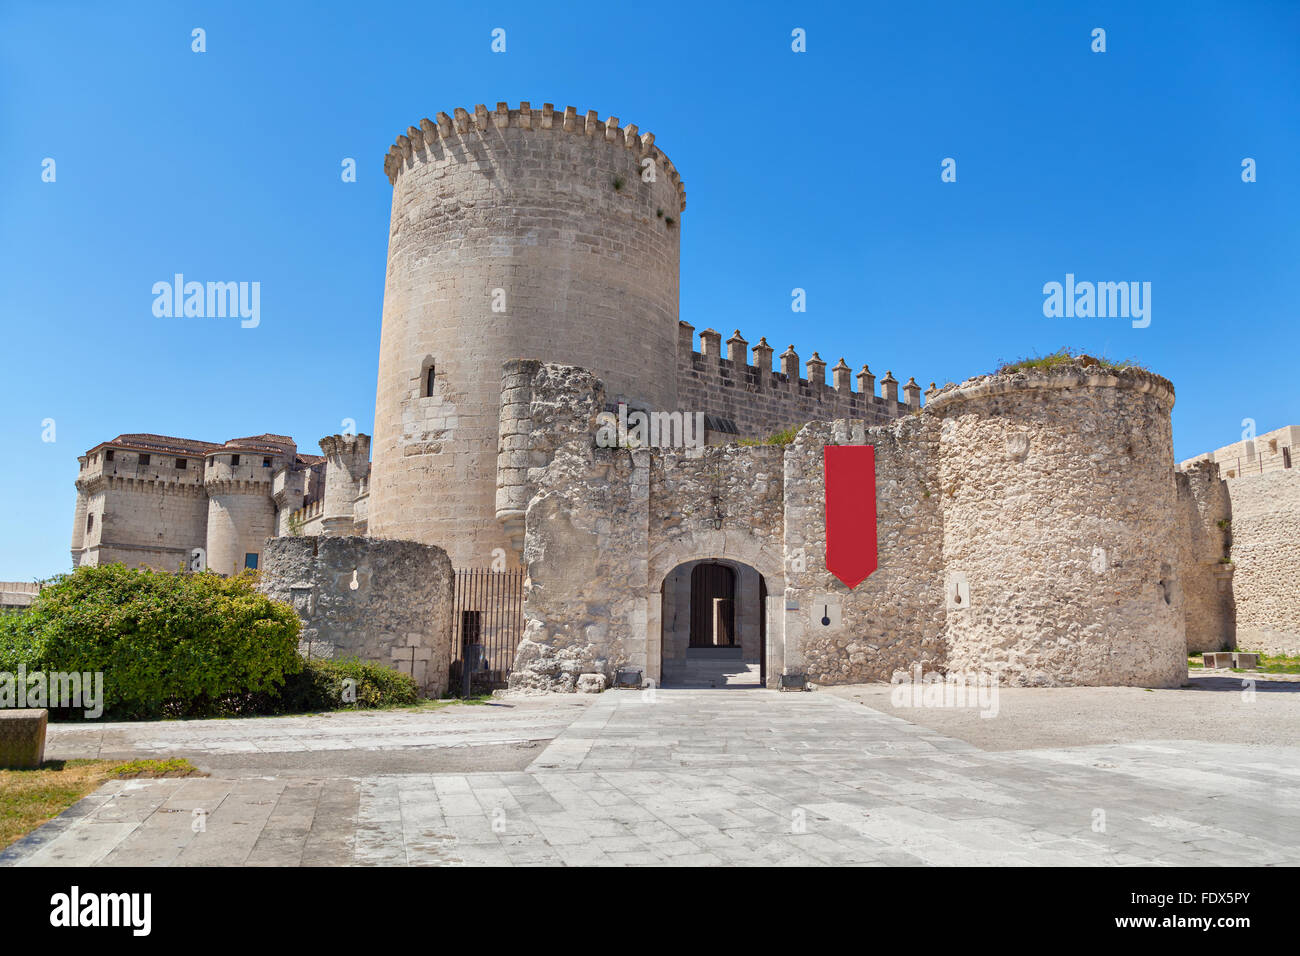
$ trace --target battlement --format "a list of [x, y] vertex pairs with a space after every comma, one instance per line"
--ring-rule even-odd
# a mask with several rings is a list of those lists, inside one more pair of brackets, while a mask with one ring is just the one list
[[106, 486], [122, 489], [171, 488], [182, 493], [200, 494], [203, 490], [204, 464], [203, 453], [176, 456], [173, 451], [159, 452], [143, 452], [118, 446], [102, 447], [78, 458], [79, 470], [75, 485], [84, 494], [92, 494]]
[[750, 345], [737, 329], [726, 341], [725, 356], [721, 333], [709, 328], [699, 333], [700, 350], [694, 350], [694, 326], [679, 321], [678, 364], [678, 398], [682, 408], [721, 417], [735, 423], [741, 437], [762, 437], [777, 430], [815, 420], [853, 418], [881, 424], [921, 407], [921, 387], [912, 379], [902, 386], [902, 402], [898, 381], [888, 370], [880, 381], [880, 395], [876, 394], [876, 376], [865, 363], [855, 375], [841, 356], [833, 368], [831, 385], [826, 382], [826, 363], [816, 351], [802, 365], [807, 378], [800, 376], [801, 360], [791, 344], [779, 356], [779, 368], [773, 369], [774, 350], [763, 337], [752, 347], [753, 365], [749, 360]]
[[1297, 460], [1300, 456], [1300, 426], [1287, 426], [1252, 437], [1245, 437], [1240, 441], [1181, 462], [1178, 468], [1186, 470], [1206, 461], [1218, 463], [1222, 477], [1229, 480], [1256, 476], [1297, 467]]
[[620, 125], [620, 118], [611, 116], [601, 121], [594, 109], [581, 113], [572, 105], [557, 113], [553, 104], [547, 103], [535, 110], [528, 101], [522, 101], [517, 109], [512, 109], [504, 102], [498, 102], [495, 110], [490, 111], [482, 104], [475, 105], [473, 114], [458, 106], [451, 117], [445, 112], [436, 113], [436, 121], [425, 117], [397, 138], [384, 158], [384, 172], [394, 186], [400, 173], [421, 156], [469, 158], [462, 150], [462, 141], [508, 128], [536, 131], [538, 135], [565, 134], [585, 137], [589, 142], [606, 144], [628, 150], [638, 162], [649, 156], [677, 190], [681, 209], [685, 208], [685, 189], [679, 173], [666, 154], [654, 144], [654, 133], [640, 132], [635, 124]]

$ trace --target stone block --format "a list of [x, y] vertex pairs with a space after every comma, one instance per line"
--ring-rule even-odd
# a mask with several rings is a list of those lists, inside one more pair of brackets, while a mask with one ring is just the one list
[[1233, 654], [1226, 652], [1207, 652], [1203, 654], [1203, 665], [1205, 669], [1215, 669], [1231, 667]]
[[14, 709], [0, 711], [0, 768], [37, 768], [43, 763], [48, 715], [45, 709]]
[[577, 683], [577, 690], [582, 693], [600, 693], [604, 691], [606, 687], [606, 678], [604, 674], [592, 673], [587, 673], [579, 676]]
[[1255, 653], [1233, 652], [1232, 656], [1232, 666], [1243, 669], [1255, 669], [1258, 665], [1259, 655]]

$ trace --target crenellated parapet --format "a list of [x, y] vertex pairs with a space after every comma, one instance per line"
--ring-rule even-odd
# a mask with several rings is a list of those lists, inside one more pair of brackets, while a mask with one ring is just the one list
[[880, 381], [881, 391], [876, 395], [876, 376], [865, 363], [856, 374], [841, 355], [831, 369], [831, 381], [827, 383], [827, 363], [817, 351], [803, 361], [792, 344], [778, 355], [764, 336], [751, 346], [738, 329], [723, 343], [722, 334], [710, 328], [699, 332], [699, 351], [694, 349], [694, 327], [683, 321], [678, 326], [678, 402], [683, 410], [699, 410], [735, 424], [740, 437], [762, 437], [780, 429], [813, 420], [857, 417], [878, 425], [921, 408], [921, 389], [913, 377], [903, 388], [904, 400], [900, 401], [897, 379], [888, 370]]
[[638, 164], [647, 157], [653, 160], [659, 173], [673, 183], [680, 201], [678, 209], [685, 209], [685, 188], [678, 171], [666, 154], [654, 144], [654, 133], [638, 131], [636, 124], [621, 125], [618, 117], [610, 116], [601, 121], [595, 109], [581, 113], [571, 105], [558, 112], [552, 103], [535, 110], [528, 101], [523, 101], [516, 110], [499, 101], [494, 111], [481, 104], [475, 105], [473, 113], [458, 107], [449, 115], [440, 111], [433, 120], [426, 117], [397, 138], [384, 158], [384, 172], [394, 186], [402, 170], [421, 160], [451, 158], [471, 160], [464, 148], [467, 141], [492, 136], [507, 128], [523, 129], [541, 135], [565, 135], [583, 138], [592, 145], [624, 149]]

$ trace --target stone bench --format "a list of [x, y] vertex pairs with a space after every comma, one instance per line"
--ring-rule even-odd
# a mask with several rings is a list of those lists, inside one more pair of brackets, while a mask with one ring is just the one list
[[0, 709], [0, 768], [37, 768], [43, 764], [48, 714], [45, 709]]
[[1258, 654], [1241, 652], [1205, 652], [1203, 656], [1203, 665], [1205, 669], [1235, 668], [1244, 669], [1255, 669], [1258, 665]]

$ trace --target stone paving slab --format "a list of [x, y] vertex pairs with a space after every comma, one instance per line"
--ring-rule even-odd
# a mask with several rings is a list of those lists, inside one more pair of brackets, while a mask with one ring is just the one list
[[[835, 695], [661, 689], [650, 699], [636, 691], [611, 691], [576, 705], [536, 706], [537, 727], [530, 731], [516, 714], [476, 715], [466, 722], [481, 738], [562, 728], [525, 768], [497, 771], [298, 776], [214, 774], [211, 778], [113, 782], [0, 856], [6, 865], [747, 865], [1295, 865], [1300, 862], [1300, 748], [1165, 740], [991, 752]], [[203, 739], [262, 746], [262, 737], [242, 729]], [[191, 828], [194, 807], [208, 811], [202, 833]], [[423, 740], [418, 721], [402, 721], [405, 734]], [[139, 731], [139, 740], [160, 740], [157, 729]], [[346, 727], [336, 739], [364, 739]], [[197, 721], [185, 733], [202, 735]]]

